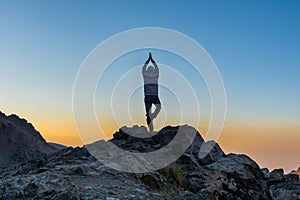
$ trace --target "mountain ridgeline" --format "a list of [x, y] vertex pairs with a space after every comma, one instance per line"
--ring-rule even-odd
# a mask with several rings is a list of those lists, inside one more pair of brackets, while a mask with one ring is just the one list
[[[120, 128], [110, 141], [101, 140], [81, 148], [63, 148], [57, 150], [47, 143], [31, 124], [15, 115], [7, 116], [0, 113], [0, 162], [7, 165], [0, 167], [0, 199], [103, 199], [107, 200], [138, 199], [165, 200], [165, 199], [178, 200], [184, 199], [188, 200], [199, 199], [217, 200], [224, 199], [241, 200], [245, 199], [258, 200], [300, 200], [300, 183], [298, 174], [284, 174], [283, 169], [277, 169], [270, 172], [267, 168], [261, 169], [256, 162], [246, 155], [240, 154], [225, 154], [219, 145], [213, 141], [204, 141], [199, 132], [192, 127], [186, 125], [173, 127], [168, 125], [156, 133], [146, 138], [141, 138], [136, 136], [149, 134], [146, 128], [138, 126]], [[192, 143], [180, 157], [170, 165], [152, 172], [138, 173], [131, 173], [118, 171], [107, 166], [100, 160], [112, 160], [112, 166], [118, 166], [118, 158], [122, 159], [126, 157], [133, 161], [127, 163], [127, 168], [137, 167], [131, 163], [139, 161], [131, 154], [114, 155], [113, 151], [103, 148], [108, 143], [115, 144], [111, 148], [119, 147], [124, 150], [137, 153], [144, 153], [156, 151], [173, 142], [180, 128], [186, 135], [191, 131], [197, 131], [196, 136], [192, 138]], [[213, 149], [204, 156], [199, 157], [199, 149], [204, 145], [213, 145]], [[98, 153], [92, 155], [87, 149]], [[140, 167], [147, 163], [141, 162]]]
[[0, 165], [6, 165], [26, 162], [26, 161], [40, 158], [43, 156], [56, 151], [56, 149], [49, 145], [37, 130], [33, 126], [33, 125], [29, 123], [24, 119], [19, 118], [18, 116], [13, 114], [7, 117], [4, 113], [0, 112]]

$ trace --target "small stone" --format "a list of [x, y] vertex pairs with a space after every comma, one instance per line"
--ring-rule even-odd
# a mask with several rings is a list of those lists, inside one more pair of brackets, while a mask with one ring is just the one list
[[262, 168], [261, 171], [266, 179], [269, 179], [270, 177], [269, 169], [265, 168]]
[[106, 200], [120, 200], [118, 198], [110, 197], [106, 197]]

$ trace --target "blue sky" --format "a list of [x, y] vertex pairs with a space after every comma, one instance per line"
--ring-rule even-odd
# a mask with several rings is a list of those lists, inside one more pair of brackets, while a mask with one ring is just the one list
[[228, 118], [257, 120], [283, 120], [295, 122], [299, 121], [299, 59], [299, 2], [295, 1], [253, 1], [249, 2], [243, 1], [178, 1], [171, 3], [167, 1], [77, 1], [1, 1], [0, 24], [1, 28], [0, 39], [1, 43], [0, 52], [2, 56], [0, 63], [3, 82], [11, 82], [9, 89], [6, 84], [2, 84], [1, 90], [10, 93], [16, 89], [23, 91], [32, 90], [39, 95], [46, 95], [48, 100], [54, 98], [54, 103], [63, 96], [68, 103], [70, 92], [77, 69], [87, 54], [100, 42], [112, 35], [128, 29], [147, 26], [153, 26], [169, 28], [182, 32], [193, 38], [203, 46], [215, 61], [223, 77], [228, 96]]
[[[227, 94], [227, 123], [261, 123], [291, 125], [299, 124], [300, 118], [300, 19], [300, 1], [294, 1], [160, 1], [156, 0], [150, 1], [43, 1], [0, 1], [0, 71], [1, 83], [0, 110], [8, 113], [16, 113], [30, 120], [45, 134], [51, 135], [51, 131], [55, 131], [59, 135], [58, 131], [72, 120], [72, 90], [77, 71], [84, 59], [92, 49], [102, 41], [111, 36], [125, 30], [141, 27], [162, 27], [172, 29], [183, 33], [193, 38], [205, 48], [217, 65], [223, 78]], [[54, 124], [61, 124], [57, 129], [53, 128]], [[141, 58], [142, 63], [146, 58]]]

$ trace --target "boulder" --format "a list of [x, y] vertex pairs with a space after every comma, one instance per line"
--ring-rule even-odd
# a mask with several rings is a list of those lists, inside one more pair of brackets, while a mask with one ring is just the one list
[[[271, 196], [273, 200], [299, 200], [300, 198], [300, 185], [299, 176], [296, 174], [287, 174], [289, 175], [284, 175], [282, 179], [281, 178], [281, 174], [280, 177], [275, 183], [274, 181], [270, 182], [270, 190]], [[277, 171], [276, 173], [281, 173], [281, 169], [280, 172]]]
[[270, 177], [270, 173], [268, 168], [262, 168], [261, 171], [263, 174], [265, 179], [269, 179]]
[[278, 182], [282, 181], [284, 177], [284, 173], [283, 169], [274, 169], [271, 173], [270, 171], [270, 176], [268, 181], [271, 182]]
[[229, 154], [228, 156], [220, 158], [220, 159], [213, 163], [202, 167], [189, 173], [185, 181], [185, 188], [195, 193], [201, 193], [201, 196], [205, 194], [215, 199], [221, 198], [226, 199], [269, 199], [269, 196], [267, 184], [259, 167], [255, 162], [245, 155], [241, 155]]

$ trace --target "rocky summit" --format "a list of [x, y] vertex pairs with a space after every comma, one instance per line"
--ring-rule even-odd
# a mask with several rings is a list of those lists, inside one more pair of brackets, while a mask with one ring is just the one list
[[[247, 199], [259, 200], [268, 199], [296, 200], [300, 198], [300, 187], [299, 176], [295, 174], [289, 174], [285, 175], [282, 169], [272, 170], [262, 169], [248, 156], [240, 154], [225, 154], [217, 143], [210, 141], [204, 141], [199, 133], [192, 127], [184, 125], [176, 127], [168, 126], [155, 133], [148, 133], [145, 127], [134, 126], [130, 127], [124, 127], [115, 133], [110, 141], [99, 141], [84, 148], [66, 148], [48, 155], [44, 155], [38, 159], [23, 163], [0, 168], [0, 199], [99, 199], [110, 200], [147, 199], [151, 200], [170, 199], [176, 200], [189, 199], [238, 199], [242, 200]], [[177, 135], [180, 128], [184, 133], [197, 132], [190, 145], [180, 157], [169, 165], [155, 171], [142, 173], [133, 173], [118, 171], [107, 166], [90, 154], [87, 149], [105, 144], [109, 142], [126, 151], [137, 153], [153, 152], [170, 144]], [[212, 146], [211, 151], [201, 154], [200, 149], [204, 145]], [[116, 155], [101, 151], [98, 155], [107, 157]], [[137, 137], [146, 134], [151, 137]]]

